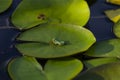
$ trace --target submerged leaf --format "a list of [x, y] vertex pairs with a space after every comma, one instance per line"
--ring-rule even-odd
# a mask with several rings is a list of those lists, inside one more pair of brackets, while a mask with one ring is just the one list
[[120, 39], [109, 39], [111, 40], [107, 40], [95, 43], [95, 45], [90, 48], [89, 49], [86, 53], [85, 55], [96, 57], [115, 57], [120, 58]]
[[120, 61], [120, 59], [116, 58], [95, 58], [97, 59], [93, 59], [84, 61], [85, 65], [88, 69], [96, 67], [104, 64], [116, 62]]
[[120, 19], [120, 9], [115, 9], [117, 10], [106, 10], [105, 13], [108, 17], [109, 19], [115, 23]]
[[59, 59], [49, 60], [46, 64], [44, 70], [45, 68], [45, 72], [48, 78], [48, 80], [71, 80], [79, 73], [80, 73], [83, 68], [83, 65], [81, 61], [77, 59], [73, 58], [67, 58], [65, 59], [64, 57], [63, 59]]
[[57, 23], [55, 22], [62, 23], [74, 24], [77, 25], [84, 26], [87, 22], [90, 16], [90, 12], [87, 2], [84, 0], [22, 0], [22, 1], [16, 9], [12, 16], [12, 21], [15, 26], [20, 29], [27, 29], [32, 27], [43, 23], [50, 22]]
[[12, 4], [12, 0], [0, 0], [0, 13], [4, 11], [9, 8], [9, 6]]
[[115, 62], [117, 63], [111, 63], [99, 66], [99, 67], [94, 68], [90, 69], [87, 71], [79, 75], [75, 80], [119, 80], [120, 78], [120, 62]]
[[17, 44], [16, 47], [20, 52], [24, 55], [32, 56], [42, 58], [51, 58], [67, 56], [75, 54], [79, 52], [82, 52], [87, 50], [96, 40], [93, 34], [88, 30], [82, 27], [74, 25], [60, 24], [45, 24], [40, 26], [39, 26], [26, 31], [22, 33], [21, 34], [17, 39], [18, 40], [27, 41], [27, 43]]

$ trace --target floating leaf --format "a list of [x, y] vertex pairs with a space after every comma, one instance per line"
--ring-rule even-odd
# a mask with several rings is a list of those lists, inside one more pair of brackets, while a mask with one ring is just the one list
[[9, 8], [9, 6], [12, 4], [12, 0], [0, 0], [0, 13], [4, 11]]
[[107, 2], [118, 5], [120, 5], [120, 0], [107, 0]]
[[120, 38], [120, 20], [116, 23], [115, 24], [113, 27], [113, 31], [115, 35], [119, 38]]
[[41, 65], [37, 62], [35, 58], [27, 57], [21, 57], [14, 59], [10, 62], [8, 66], [8, 70], [9, 74], [12, 79], [13, 80], [47, 80], [47, 79], [44, 72], [43, 71]]
[[[58, 59], [48, 60], [46, 64], [45, 65], [45, 71], [43, 71], [41, 65], [37, 62], [35, 58], [29, 57], [23, 56], [25, 57], [20, 57], [12, 60], [9, 64], [8, 66], [8, 70], [9, 74], [12, 79], [13, 80], [62, 80], [60, 79], [65, 80], [69, 80], [75, 77], [83, 68], [83, 64], [79, 60], [74, 58]], [[67, 74], [66, 72], [67, 70]]]
[[60, 24], [45, 24], [31, 29], [22, 33], [21, 34], [17, 39], [17, 40], [28, 41], [27, 43], [17, 44], [16, 46], [19, 51], [24, 55], [32, 56], [36, 57], [45, 58], [51, 58], [67, 56], [75, 54], [79, 52], [82, 52], [87, 50], [96, 40], [93, 34], [88, 30], [82, 27], [74, 25]]
[[12, 21], [15, 26], [20, 29], [27, 29], [37, 25], [40, 24], [48, 22], [52, 22], [55, 23], [53, 22], [73, 24], [83, 26], [86, 24], [90, 16], [90, 12], [87, 2], [84, 0], [22, 0], [22, 1], [16, 9], [12, 16]]
[[65, 59], [61, 59], [49, 60], [46, 64], [44, 69], [45, 69], [46, 74], [48, 78], [48, 80], [71, 80], [79, 73], [80, 73], [83, 68], [83, 66], [81, 62], [81, 61], [78, 60], [74, 58], [68, 58], [70, 59], [67, 58]]
[[107, 64], [94, 68], [91, 69], [87, 71], [82, 74], [81, 74], [74, 80], [119, 80], [120, 78], [120, 62], [115, 62], [117, 63], [111, 63]]
[[115, 23], [120, 19], [120, 9], [115, 9], [117, 10], [106, 10], [105, 13], [108, 17], [109, 19]]
[[95, 58], [97, 59], [93, 59], [84, 61], [86, 67], [90, 69], [91, 68], [95, 68], [93, 67], [99, 66], [104, 64], [116, 62], [120, 61], [120, 59], [116, 58]]
[[107, 40], [95, 43], [95, 45], [90, 48], [86, 53], [85, 55], [96, 57], [116, 57], [120, 58], [120, 39], [110, 39], [112, 40]]

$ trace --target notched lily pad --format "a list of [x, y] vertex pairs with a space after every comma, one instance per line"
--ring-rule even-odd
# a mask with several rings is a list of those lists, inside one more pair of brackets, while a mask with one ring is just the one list
[[86, 24], [90, 16], [90, 12], [87, 2], [84, 0], [22, 0], [22, 1], [16, 9], [12, 16], [12, 21], [15, 26], [20, 29], [27, 29], [37, 25], [40, 24], [48, 22], [60, 23], [64, 23], [68, 24], [66, 23], [73, 24], [83, 26]]
[[113, 31], [116, 36], [116, 37], [120, 38], [120, 19], [118, 22], [114, 24], [113, 29]]
[[117, 10], [106, 10], [105, 13], [109, 19], [115, 23], [120, 19], [120, 9], [115, 9]]
[[116, 62], [120, 61], [120, 59], [116, 58], [95, 58], [97, 59], [93, 59], [84, 61], [85, 66], [89, 69], [92, 68], [105, 64], [110, 63]]
[[41, 65], [37, 62], [35, 58], [29, 57], [21, 57], [14, 59], [9, 63], [8, 68], [8, 72], [12, 80], [47, 80], [47, 79], [43, 70], [42, 69]]
[[16, 40], [27, 41], [27, 43], [17, 44], [16, 47], [20, 52], [24, 55], [32, 56], [42, 58], [51, 58], [67, 56], [75, 54], [79, 52], [82, 52], [87, 50], [96, 40], [94, 36], [91, 31], [88, 30], [82, 27], [74, 25], [62, 24], [46, 24], [39, 26], [26, 31], [22, 33], [21, 34]]
[[[83, 68], [83, 65], [81, 61], [77, 59], [73, 58], [59, 59], [48, 60], [46, 64], [45, 63], [44, 71], [41, 66], [38, 62], [37, 62], [35, 58], [29, 57], [23, 56], [25, 57], [20, 57], [12, 60], [8, 65], [8, 70], [9, 74], [12, 79], [13, 80], [62, 80], [60, 79], [65, 80], [70, 80], [76, 76]], [[66, 72], [67, 70], [67, 74]]]
[[0, 0], [0, 13], [4, 11], [9, 8], [9, 6], [12, 4], [12, 0]]
[[89, 49], [86, 53], [85, 55], [96, 57], [115, 57], [120, 58], [120, 39], [109, 39], [111, 40], [107, 40], [95, 43], [94, 46], [93, 46], [90, 48]]
[[99, 67], [93, 68], [87, 71], [80, 75], [79, 74], [79, 78], [78, 76], [75, 80], [119, 80], [120, 78], [120, 62], [115, 62], [117, 63], [111, 63], [100, 66]]
[[45, 68], [45, 72], [48, 78], [48, 80], [72, 80], [76, 75], [82, 71], [83, 67], [83, 65], [81, 61], [77, 59], [73, 58], [65, 58], [67, 59], [64, 58], [62, 59], [49, 60], [46, 64], [44, 70]]

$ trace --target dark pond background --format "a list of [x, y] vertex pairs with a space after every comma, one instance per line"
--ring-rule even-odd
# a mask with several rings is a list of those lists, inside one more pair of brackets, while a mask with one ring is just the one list
[[[13, 0], [12, 6], [6, 11], [2, 13], [0, 13], [0, 80], [10, 80], [10, 79], [7, 73], [7, 66], [6, 66], [10, 59], [12, 58], [20, 55], [18, 51], [15, 49], [14, 44], [16, 43], [15, 40], [16, 35], [19, 33], [19, 30], [14, 29], [14, 28], [11, 22], [10, 21], [10, 17], [12, 13], [21, 0]], [[85, 26], [93, 32], [97, 40], [97, 41], [106, 40], [108, 39], [115, 38], [115, 37], [112, 31], [112, 28], [114, 24], [105, 16], [104, 11], [107, 10], [120, 8], [120, 6], [113, 5], [105, 2], [105, 0], [98, 0], [95, 2], [96, 1], [94, 0], [86, 0], [89, 2], [91, 13], [91, 17], [87, 25]], [[91, 2], [92, 4], [94, 1], [95, 3], [93, 4], [91, 6]]]

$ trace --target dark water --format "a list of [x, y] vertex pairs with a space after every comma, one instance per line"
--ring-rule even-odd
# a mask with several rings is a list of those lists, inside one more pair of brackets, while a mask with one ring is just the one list
[[115, 38], [114, 34], [113, 33], [112, 28], [114, 24], [105, 16], [104, 11], [107, 10], [115, 9], [120, 8], [120, 6], [113, 5], [105, 2], [107, 1], [105, 0], [97, 0], [97, 2], [93, 5], [90, 7], [91, 11], [91, 17], [87, 25], [87, 26], [94, 34], [98, 42], [99, 41], [108, 39]]
[[14, 40], [16, 35], [20, 32], [19, 31], [14, 29], [12, 26], [11, 22], [10, 21], [10, 17], [12, 13], [20, 1], [21, 0], [13, 0], [13, 3], [11, 7], [6, 11], [0, 14], [0, 80], [10, 80], [9, 76], [7, 72], [7, 65], [11, 58], [16, 57], [14, 56], [18, 56], [20, 55], [17, 50], [16, 50], [14, 46], [15, 42], [15, 40]]
[[[15, 49], [14, 44], [16, 43], [15, 40], [16, 35], [20, 32], [12, 27], [14, 26], [8, 21], [10, 21], [9, 19], [12, 13], [16, 7], [17, 5], [20, 1], [21, 0], [13, 0], [13, 3], [11, 7], [6, 11], [0, 14], [0, 80], [10, 80], [10, 79], [7, 72], [7, 65], [10, 59], [11, 59], [17, 56], [20, 56], [19, 52]], [[112, 29], [113, 23], [105, 16], [104, 11], [110, 9], [115, 9], [119, 7], [120, 6], [117, 6], [109, 4], [106, 3], [105, 0], [96, 0], [98, 1], [92, 0], [87, 0], [89, 3], [91, 11], [91, 16], [89, 21], [87, 25], [85, 26], [93, 32], [97, 40], [98, 41], [114, 38], [115, 38], [114, 33], [113, 35]], [[92, 3], [95, 2], [95, 4]]]

